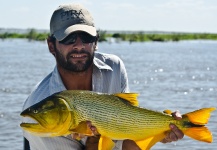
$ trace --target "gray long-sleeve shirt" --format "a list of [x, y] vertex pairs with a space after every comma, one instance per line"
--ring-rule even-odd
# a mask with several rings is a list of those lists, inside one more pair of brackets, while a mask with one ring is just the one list
[[[125, 67], [121, 59], [115, 55], [109, 54], [99, 53], [95, 53], [92, 80], [92, 90], [96, 92], [105, 93], [112, 93], [129, 92], [127, 75]], [[71, 138], [71, 136], [52, 137], [53, 138], [47, 137], [41, 137], [35, 136], [25, 131], [24, 132], [24, 136], [30, 143], [31, 150], [82, 150], [82, 148], [85, 144], [85, 138], [81, 143]], [[23, 110], [34, 104], [55, 93], [62, 91], [66, 89], [62, 81], [56, 66], [53, 71], [38, 84], [36, 86], [30, 95], [24, 103]], [[121, 149], [122, 145], [121, 141], [118, 141], [114, 149], [115, 150]], [[23, 122], [30, 122], [29, 118], [23, 118]]]

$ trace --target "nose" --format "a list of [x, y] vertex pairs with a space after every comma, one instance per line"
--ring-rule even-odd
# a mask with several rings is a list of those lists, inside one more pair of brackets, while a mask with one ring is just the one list
[[85, 47], [85, 45], [82, 41], [79, 36], [78, 36], [75, 43], [73, 45], [74, 48], [80, 50], [84, 49]]

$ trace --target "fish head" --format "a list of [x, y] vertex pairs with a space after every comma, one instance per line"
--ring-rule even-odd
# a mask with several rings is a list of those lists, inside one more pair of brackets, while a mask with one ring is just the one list
[[31, 106], [23, 111], [20, 115], [24, 117], [29, 117], [36, 121], [36, 123], [21, 123], [20, 126], [25, 130], [38, 136], [43, 136], [47, 137], [52, 136], [58, 136], [65, 135], [68, 130], [70, 127], [72, 119], [71, 116], [71, 109], [69, 105], [66, 100], [62, 97], [60, 97], [57, 95], [53, 95], [43, 100], [38, 103]]

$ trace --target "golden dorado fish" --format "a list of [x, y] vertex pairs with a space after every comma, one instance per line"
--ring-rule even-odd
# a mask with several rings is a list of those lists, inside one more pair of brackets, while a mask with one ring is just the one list
[[80, 133], [89, 136], [93, 136], [91, 131], [87, 126], [86, 122], [91, 121], [92, 125], [96, 127], [101, 136], [100, 139], [98, 149], [101, 150], [110, 150], [114, 145], [113, 140], [119, 140], [130, 139], [135, 141], [142, 150], [149, 149], [157, 142], [161, 141], [170, 130], [169, 125], [171, 123], [175, 124], [184, 134], [194, 139], [210, 143], [212, 140], [212, 134], [205, 125], [210, 117], [210, 113], [216, 109], [214, 108], [205, 108], [184, 114], [181, 120], [176, 120], [170, 115], [138, 107], [138, 103], [137, 98], [138, 94], [134, 93], [105, 94], [86, 91], [68, 90], [54, 94], [38, 103], [28, 108], [21, 113], [21, 116], [32, 118], [39, 123], [21, 123], [21, 127], [25, 130], [36, 135], [46, 137], [67, 135], [73, 133]]

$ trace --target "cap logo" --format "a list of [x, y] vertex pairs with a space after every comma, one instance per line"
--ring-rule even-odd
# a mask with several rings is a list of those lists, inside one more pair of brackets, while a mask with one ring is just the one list
[[75, 20], [75, 21], [80, 23], [84, 22], [85, 19], [83, 18], [84, 14], [83, 15], [82, 10], [77, 10], [79, 11], [75, 10], [68, 10], [70, 11], [65, 11], [60, 14], [61, 16], [61, 20], [64, 21], [71, 19]]

